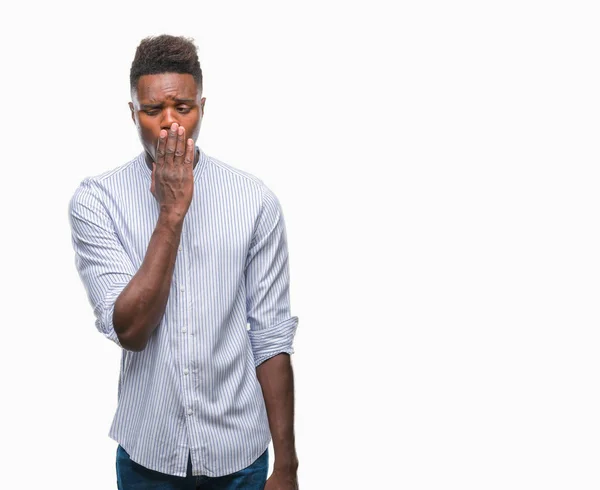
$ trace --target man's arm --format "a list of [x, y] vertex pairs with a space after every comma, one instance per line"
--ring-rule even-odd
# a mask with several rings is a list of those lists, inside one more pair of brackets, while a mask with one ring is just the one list
[[149, 243], [145, 257], [138, 271], [120, 294], [115, 303], [113, 317], [113, 326], [121, 344], [124, 348], [134, 351], [140, 351], [145, 348], [150, 337], [159, 324], [164, 314], [172, 281], [173, 272], [182, 231], [183, 219], [161, 212], [155, 229]]
[[264, 489], [275, 488], [296, 488], [296, 474], [298, 463], [295, 449], [294, 426], [294, 399], [293, 376], [290, 356], [293, 352], [292, 344], [299, 318], [290, 315], [288, 251], [284, 219], [278, 199], [267, 187], [263, 185], [262, 207], [246, 263], [247, 318], [250, 328], [248, 332], [254, 354], [257, 376], [262, 389], [275, 451], [274, 472]]
[[282, 476], [296, 474], [298, 467], [298, 460], [295, 448], [294, 421], [294, 388], [293, 371], [290, 356], [284, 352], [265, 361], [257, 367], [257, 376], [260, 383], [265, 401], [273, 443], [275, 455], [274, 472], [282, 473]]

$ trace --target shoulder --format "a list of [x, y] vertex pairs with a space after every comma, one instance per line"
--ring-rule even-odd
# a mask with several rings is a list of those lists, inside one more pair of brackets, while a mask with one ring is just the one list
[[144, 154], [140, 153], [135, 157], [125, 163], [96, 175], [86, 178], [101, 187], [107, 187], [122, 186], [124, 183], [140, 181], [144, 176], [142, 170], [141, 164], [145, 165], [144, 161]]
[[212, 156], [207, 156], [209, 161], [214, 172], [220, 174], [225, 177], [234, 180], [236, 180], [247, 185], [259, 188], [264, 184], [262, 180], [256, 176], [239, 168], [224, 162]]
[[89, 191], [94, 188], [98, 190], [118, 187], [121, 188], [129, 183], [134, 183], [142, 178], [143, 174], [140, 170], [140, 159], [143, 159], [143, 154], [140, 154], [125, 163], [98, 174], [85, 177], [80, 183], [78, 187], [75, 191], [75, 194], [82, 192]]
[[139, 169], [139, 159], [144, 156], [141, 154], [127, 162], [118, 166], [98, 174], [85, 177], [78, 185], [71, 196], [69, 203], [69, 209], [72, 211], [74, 207], [85, 205], [102, 205], [110, 196], [116, 190], [125, 190], [126, 187], [133, 185], [144, 176]]
[[277, 224], [283, 223], [283, 210], [279, 199], [273, 190], [262, 179], [251, 173], [242, 170], [212, 157], [208, 157], [216, 174], [215, 181], [215, 187], [228, 190], [235, 193], [237, 199], [244, 199], [249, 208], [253, 209], [259, 222], [259, 234], [263, 228], [270, 229]]
[[214, 157], [207, 155], [214, 179], [225, 180], [230, 184], [238, 188], [242, 187], [256, 195], [261, 202], [278, 200], [271, 188], [259, 177], [230, 164], [224, 162]]

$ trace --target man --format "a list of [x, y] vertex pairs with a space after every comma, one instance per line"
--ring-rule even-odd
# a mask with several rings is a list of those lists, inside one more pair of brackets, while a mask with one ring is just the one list
[[[196, 144], [206, 101], [202, 94], [202, 74], [195, 45], [187, 38], [164, 35], [144, 39], [137, 48], [130, 72], [131, 100], [129, 105], [144, 151], [125, 164], [97, 176], [84, 179], [70, 200], [69, 211], [76, 265], [94, 311], [98, 330], [122, 348], [118, 393], [118, 407], [108, 435], [119, 443], [116, 463], [118, 488], [287, 490], [297, 489], [297, 466], [293, 426], [293, 373], [290, 358], [298, 317], [290, 316], [288, 252], [284, 219], [278, 199], [260, 179], [206, 155]], [[269, 441], [274, 445], [274, 469], [267, 481]]]

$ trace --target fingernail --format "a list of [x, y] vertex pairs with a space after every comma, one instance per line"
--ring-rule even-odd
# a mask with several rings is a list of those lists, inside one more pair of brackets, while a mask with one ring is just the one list
[[177, 129], [177, 123], [172, 123], [171, 129], [174, 133]]
[[178, 132], [179, 135], [183, 135], [184, 131], [184, 130], [183, 126], [180, 126]]

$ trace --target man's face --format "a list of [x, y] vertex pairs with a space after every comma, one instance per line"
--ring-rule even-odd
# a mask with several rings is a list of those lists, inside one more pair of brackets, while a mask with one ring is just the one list
[[201, 98], [201, 93], [192, 75], [175, 73], [163, 73], [161, 74], [144, 75], [139, 78], [136, 90], [132, 92], [132, 100], [129, 104], [133, 121], [136, 125], [141, 142], [147, 154], [156, 162], [156, 150], [160, 131], [164, 129], [168, 130], [174, 121], [185, 128], [186, 139], [191, 137], [196, 143], [198, 136], [204, 111], [205, 98]]

